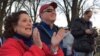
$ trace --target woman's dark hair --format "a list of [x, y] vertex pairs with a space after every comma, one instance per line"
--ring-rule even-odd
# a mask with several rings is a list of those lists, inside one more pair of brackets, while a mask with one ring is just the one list
[[4, 21], [4, 31], [3, 35], [6, 39], [7, 38], [14, 36], [12, 35], [15, 34], [14, 30], [14, 26], [16, 26], [19, 20], [21, 14], [29, 14], [25, 11], [17, 11], [19, 12], [15, 12], [10, 15], [6, 16], [5, 20]]

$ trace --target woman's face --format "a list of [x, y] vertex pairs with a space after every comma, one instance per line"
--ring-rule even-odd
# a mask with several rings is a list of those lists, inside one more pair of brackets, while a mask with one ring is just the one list
[[24, 14], [20, 14], [19, 19], [16, 26], [14, 27], [14, 31], [17, 32], [17, 33], [27, 37], [31, 36], [32, 32], [32, 21], [29, 15], [22, 13]]

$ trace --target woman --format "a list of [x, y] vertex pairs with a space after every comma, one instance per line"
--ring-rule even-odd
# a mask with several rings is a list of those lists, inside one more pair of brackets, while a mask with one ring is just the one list
[[[33, 31], [32, 29], [33, 25], [32, 27], [32, 21], [27, 12], [23, 11], [18, 11], [20, 12], [11, 13], [13, 14], [8, 16], [5, 18], [4, 25], [4, 30], [5, 28], [4, 34], [3, 34], [6, 39], [7, 39], [3, 44], [0, 49], [0, 56], [63, 56], [63, 52], [62, 51], [59, 47], [58, 45], [63, 38], [60, 37], [63, 37], [64, 32], [63, 28], [62, 30], [61, 28], [56, 35], [55, 32], [52, 37], [54, 37], [51, 39], [54, 39], [50, 42], [52, 43], [51, 48], [50, 50], [47, 46], [48, 45], [44, 45], [46, 44], [41, 42], [39, 32], [37, 28], [36, 27]], [[55, 41], [58, 37], [59, 38], [58, 41], [55, 42]], [[57, 53], [55, 55], [55, 51], [56, 49]], [[61, 34], [62, 32], [63, 34]]]

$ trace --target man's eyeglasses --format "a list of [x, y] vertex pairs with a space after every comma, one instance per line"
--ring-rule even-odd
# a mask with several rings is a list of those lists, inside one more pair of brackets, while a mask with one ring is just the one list
[[48, 9], [43, 12], [55, 12], [55, 10], [53, 9]]

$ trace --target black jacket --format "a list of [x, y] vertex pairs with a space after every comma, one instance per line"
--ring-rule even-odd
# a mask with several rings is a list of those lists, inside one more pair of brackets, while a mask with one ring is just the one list
[[97, 36], [93, 34], [95, 33], [91, 34], [86, 34], [85, 31], [87, 29], [91, 29], [92, 27], [92, 23], [90, 21], [86, 21], [82, 18], [78, 18], [80, 19], [77, 19], [73, 21], [72, 20], [71, 27], [71, 32], [75, 39], [74, 44], [73, 46], [75, 47], [73, 47], [75, 51], [82, 52], [92, 52], [94, 49], [94, 38]]

